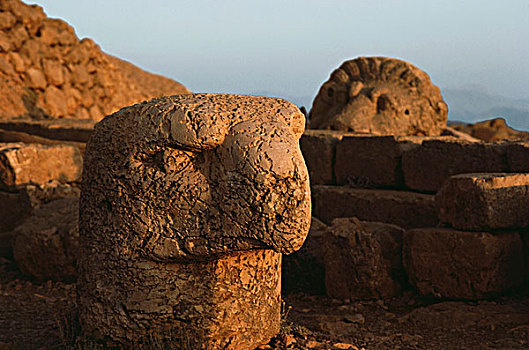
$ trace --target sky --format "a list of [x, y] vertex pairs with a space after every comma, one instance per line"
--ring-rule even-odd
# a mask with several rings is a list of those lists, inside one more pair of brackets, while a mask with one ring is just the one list
[[426, 71], [441, 90], [449, 88], [472, 88], [512, 98], [529, 98], [529, 0], [447, 0], [443, 1], [407, 0], [177, 0], [25, 0], [26, 3], [36, 3], [43, 7], [48, 16], [65, 20], [74, 27], [79, 38], [90, 37], [106, 52], [127, 60], [149, 71], [173, 78], [195, 92], [219, 92], [266, 95], [284, 97], [299, 105], [310, 106], [313, 98], [332, 71], [345, 60], [361, 56], [388, 56], [406, 60]]

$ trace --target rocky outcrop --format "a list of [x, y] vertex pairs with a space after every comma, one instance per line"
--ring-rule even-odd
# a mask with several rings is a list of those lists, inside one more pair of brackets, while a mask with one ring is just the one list
[[446, 125], [447, 113], [447, 104], [443, 101], [439, 88], [432, 84], [427, 74], [411, 64], [407, 62], [396, 59], [382, 57], [360, 57], [345, 62], [332, 73], [328, 81], [323, 84], [313, 103], [312, 109], [309, 115], [309, 128], [314, 129], [328, 129], [361, 132], [379, 135], [424, 135], [439, 136]]
[[514, 129], [509, 126], [504, 118], [494, 118], [496, 119], [487, 120], [471, 124], [456, 122], [451, 123], [451, 127], [456, 130], [467, 134], [473, 137], [484, 141], [517, 140], [529, 140], [529, 132], [525, 131], [521, 131]]
[[0, 119], [25, 118], [33, 119], [52, 118], [87, 118], [97, 121], [125, 106], [158, 96], [190, 93], [184, 86], [170, 79], [145, 72], [129, 63], [106, 54], [90, 39], [79, 40], [72, 27], [60, 20], [47, 18], [41, 8], [35, 5], [29, 6], [18, 0], [3, 0], [0, 4], [0, 91]]
[[[304, 116], [295, 106], [284, 100], [250, 96], [197, 94], [156, 99], [123, 109], [97, 124], [86, 148], [80, 208], [80, 250], [78, 287], [80, 324], [84, 332], [97, 338], [108, 337], [119, 344], [138, 340], [145, 336], [169, 339], [182, 335], [182, 342], [191, 341], [194, 348], [206, 347], [215, 348], [253, 348], [271, 337], [280, 329], [280, 253], [290, 253], [300, 248], [306, 237], [310, 223], [310, 194], [307, 171], [299, 147], [299, 141], [305, 126]], [[175, 348], [183, 345], [176, 340]]]

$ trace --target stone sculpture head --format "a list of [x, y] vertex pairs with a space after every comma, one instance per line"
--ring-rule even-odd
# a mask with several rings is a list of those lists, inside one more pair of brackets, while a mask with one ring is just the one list
[[125, 108], [97, 124], [86, 151], [84, 169], [91, 177], [83, 177], [80, 224], [82, 241], [87, 249], [112, 251], [114, 255], [137, 255], [158, 261], [182, 261], [211, 259], [228, 252], [253, 249], [270, 249], [283, 253], [291, 253], [302, 245], [310, 225], [310, 194], [307, 170], [298, 145], [305, 123], [303, 114], [291, 103], [278, 99], [231, 95], [196, 94], [166, 97]]
[[328, 81], [324, 83], [315, 99], [309, 117], [309, 128], [314, 129], [326, 129], [341, 130], [382, 135], [419, 135], [438, 136], [446, 126], [447, 112], [447, 106], [443, 100], [438, 87], [432, 84], [427, 74], [418, 68], [407, 62], [396, 59], [381, 57], [361, 57], [345, 62], [332, 73]]

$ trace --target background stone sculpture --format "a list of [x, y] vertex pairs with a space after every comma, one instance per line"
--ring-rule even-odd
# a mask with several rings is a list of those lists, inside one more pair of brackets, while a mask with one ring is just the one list
[[314, 101], [309, 117], [309, 128], [314, 129], [325, 129], [342, 130], [383, 135], [419, 135], [438, 136], [446, 125], [448, 107], [443, 100], [439, 88], [432, 84], [427, 74], [418, 68], [407, 62], [392, 58], [378, 57], [360, 57], [345, 62], [332, 73], [328, 81], [324, 83]]
[[307, 171], [298, 144], [304, 128], [305, 118], [293, 104], [279, 99], [230, 95], [196, 94], [161, 98], [123, 109], [98, 123], [86, 149], [80, 209], [79, 312], [83, 331], [99, 338], [107, 336], [118, 342], [136, 341], [143, 336], [159, 336], [175, 339], [182, 335], [201, 344], [250, 347], [268, 339], [278, 330], [280, 305], [280, 253], [290, 253], [300, 248], [308, 232], [310, 221], [310, 194]]

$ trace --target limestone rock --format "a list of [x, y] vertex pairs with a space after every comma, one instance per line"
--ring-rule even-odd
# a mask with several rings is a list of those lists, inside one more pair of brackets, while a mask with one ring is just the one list
[[80, 180], [82, 169], [82, 158], [80, 152], [76, 147], [64, 145], [52, 145], [48, 146], [33, 144], [7, 143], [5, 144], [0, 144], [0, 189], [15, 190], [27, 184], [32, 184], [43, 185], [53, 180], [58, 180], [62, 182], [69, 182]]
[[448, 136], [453, 137], [471, 142], [479, 142], [480, 140], [466, 133], [452, 127], [447, 127], [442, 131], [441, 136]]
[[2, 191], [0, 191], [0, 232], [9, 231], [13, 229], [22, 221], [29, 211], [31, 207], [30, 201], [28, 197], [21, 193], [13, 193]]
[[407, 187], [414, 190], [426, 192], [437, 192], [448, 178], [453, 175], [468, 173], [491, 172], [505, 172], [507, 167], [505, 160], [505, 145], [500, 143], [469, 142], [452, 138], [424, 140], [421, 147], [414, 148], [404, 153], [402, 157], [402, 169]]
[[323, 260], [323, 242], [325, 232], [329, 227], [315, 217], [312, 217], [309, 233], [303, 245], [300, 250], [288, 255], [283, 255], [282, 270], [282, 288], [283, 292], [300, 292], [317, 295], [321, 295], [325, 294], [325, 272]]
[[77, 186], [69, 184], [63, 184], [57, 181], [52, 181], [42, 186], [30, 185], [25, 186], [18, 192], [10, 192], [0, 191], [0, 257], [12, 258], [12, 239], [15, 235], [14, 229], [20, 224], [37, 209], [49, 202], [67, 198], [79, 199], [80, 191]]
[[356, 217], [361, 220], [387, 223], [396, 225], [405, 228], [427, 227], [436, 226], [438, 222], [433, 195], [422, 194], [413, 192], [375, 189], [366, 189], [331, 186], [312, 186], [313, 215], [329, 225], [335, 218], [346, 217]]
[[22, 273], [32, 276], [39, 280], [73, 280], [76, 276], [76, 262], [78, 254], [79, 239], [78, 222], [78, 198], [68, 198], [50, 202], [35, 210], [32, 215], [16, 228], [13, 241], [13, 256]]
[[335, 170], [336, 144], [346, 133], [338, 131], [318, 130], [306, 130], [300, 141], [300, 145], [309, 173], [310, 181], [311, 185], [331, 185], [335, 184]]
[[453, 176], [446, 182], [437, 194], [435, 199], [439, 217], [441, 221], [448, 223], [454, 228], [464, 230], [487, 230], [511, 228], [521, 228], [529, 226], [529, 174], [481, 173], [483, 174], [465, 174]]
[[401, 255], [403, 230], [397, 226], [379, 223], [360, 222], [357, 218], [340, 218], [334, 220], [331, 226], [326, 232], [323, 241], [326, 289], [330, 297], [341, 299], [362, 299], [385, 298], [396, 296], [400, 293], [404, 280]]
[[11, 257], [12, 253], [11, 241], [13, 235], [12, 230], [27, 216], [31, 209], [31, 204], [28, 198], [19, 193], [13, 193], [0, 191], [0, 257]]
[[328, 81], [323, 84], [313, 103], [313, 107], [309, 116], [309, 128], [314, 129], [328, 129], [352, 131], [381, 135], [421, 135], [438, 136], [446, 125], [447, 113], [447, 104], [443, 101], [439, 88], [432, 84], [427, 74], [411, 64], [397, 59], [381, 57], [360, 57], [345, 62], [332, 73]]
[[415, 147], [419, 147], [424, 138], [413, 137], [350, 135], [342, 138], [338, 143], [336, 147], [336, 162], [335, 166], [336, 182], [339, 185], [349, 185], [355, 187], [381, 187], [402, 188], [404, 185], [404, 178], [401, 167], [401, 159], [404, 152]]
[[517, 142], [510, 142], [505, 144], [505, 152], [507, 163], [508, 172], [529, 173], [529, 142], [525, 141], [519, 141]]
[[440, 298], [473, 299], [485, 298], [498, 295], [518, 286], [522, 283], [525, 275], [524, 258], [522, 243], [519, 233], [515, 232], [495, 234], [484, 232], [470, 232], [439, 228], [425, 228], [407, 231], [404, 236], [403, 262], [409, 277], [410, 282], [420, 294]]
[[80, 150], [82, 156], [84, 155], [85, 143], [75, 142], [66, 142], [57, 140], [49, 139], [43, 137], [37, 136], [32, 135], [27, 133], [14, 131], [7, 131], [0, 128], [0, 143], [31, 143], [45, 145], [54, 145], [63, 144], [70, 145], [76, 147]]
[[[183, 85], [170, 79], [143, 71], [129, 63], [104, 53], [100, 49], [91, 39], [78, 40], [71, 26], [61, 20], [47, 18], [40, 7], [27, 5], [19, 0], [2, 0], [0, 11], [0, 87], [3, 93], [0, 97], [0, 120], [19, 118], [40, 119], [52, 117], [57, 118], [84, 118], [91, 117], [96, 121], [120, 108], [152, 98], [166, 95], [191, 93]], [[74, 88], [78, 93], [72, 93]]]
[[97, 124], [87, 146], [84, 166], [80, 210], [80, 250], [78, 289], [80, 322], [84, 332], [97, 338], [107, 335], [117, 343], [132, 341], [148, 335], [163, 338], [182, 331], [186, 339], [215, 348], [253, 348], [270, 337], [278, 330], [280, 318], [280, 253], [289, 253], [301, 248], [310, 226], [310, 193], [307, 170], [298, 146], [305, 124], [303, 114], [291, 103], [278, 99], [232, 95], [195, 94], [162, 98], [125, 108]]
[[95, 122], [89, 119], [60, 119], [34, 120], [26, 119], [24, 120], [16, 120], [0, 121], [0, 130], [12, 131], [17, 132], [22, 132], [28, 134], [53, 140], [80, 142], [84, 143], [87, 142], [92, 132]]

